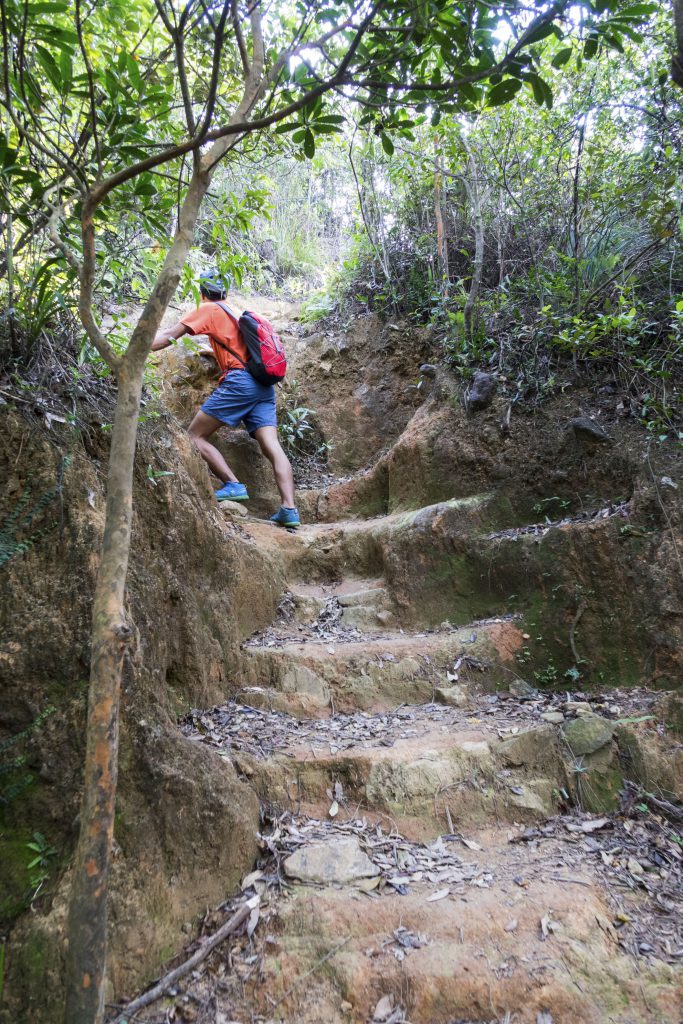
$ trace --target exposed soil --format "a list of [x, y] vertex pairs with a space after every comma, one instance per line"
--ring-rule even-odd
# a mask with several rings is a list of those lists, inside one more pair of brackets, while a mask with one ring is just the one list
[[[294, 368], [330, 458], [306, 469], [300, 499], [305, 525], [298, 531], [279, 530], [261, 517], [278, 503], [269, 471], [246, 436], [227, 431], [222, 448], [252, 495], [248, 515], [212, 507], [207, 476], [168, 416], [177, 454], [157, 426], [141, 450], [137, 495], [138, 522], [130, 594], [141, 642], [128, 674], [112, 921], [111, 1020], [162, 962], [184, 959], [246, 899], [254, 900], [245, 926], [135, 1021], [222, 1024], [247, 1021], [577, 1024], [599, 1022], [679, 1024], [681, 1018], [683, 717], [678, 693], [683, 663], [683, 592], [679, 454], [649, 450], [637, 425], [619, 418], [611, 397], [564, 394], [539, 411], [510, 414], [503, 392], [484, 413], [466, 414], [458, 385], [443, 369], [417, 389], [418, 364], [435, 357], [431, 338], [368, 318], [341, 336], [288, 334]], [[11, 579], [15, 601], [26, 612], [7, 649], [20, 682], [35, 670], [38, 709], [52, 670], [73, 678], [73, 650], [87, 663], [87, 606], [101, 521], [101, 476], [89, 462], [84, 476], [72, 471], [66, 515], [71, 535], [53, 557], [42, 614], [31, 591], [29, 568], [46, 577], [36, 549]], [[69, 874], [63, 874], [46, 901], [14, 928], [9, 977], [14, 1007], [42, 1002], [28, 991], [43, 968], [16, 980], [38, 933], [58, 947]], [[186, 420], [209, 386], [211, 370], [203, 356], [168, 356], [167, 405]], [[72, 819], [77, 805], [80, 708], [60, 711], [53, 744], [72, 773], [44, 798], [63, 792]], [[578, 406], [608, 432], [611, 442], [589, 446], [566, 429]], [[60, 619], [57, 597], [67, 577], [69, 643], [51, 661]], [[350, 849], [363, 869], [344, 884], [334, 879]], [[319, 880], [302, 878], [295, 854], [308, 863], [322, 857]], [[53, 814], [61, 829], [65, 863], [75, 830]], [[177, 475], [151, 484], [146, 465]], [[244, 892], [223, 902], [241, 876]], [[35, 1024], [57, 1018], [32, 1009]], [[31, 715], [7, 720], [10, 732]], [[49, 967], [58, 987], [59, 958]], [[196, 936], [182, 953], [183, 934]]]

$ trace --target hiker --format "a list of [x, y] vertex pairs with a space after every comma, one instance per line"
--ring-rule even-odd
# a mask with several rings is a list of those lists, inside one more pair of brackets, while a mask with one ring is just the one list
[[242, 502], [249, 501], [246, 485], [239, 482], [218, 449], [208, 439], [224, 424], [234, 428], [242, 421], [250, 435], [258, 441], [261, 450], [272, 465], [282, 504], [270, 519], [282, 527], [298, 527], [301, 521], [295, 504], [293, 475], [290, 463], [278, 439], [274, 386], [259, 383], [245, 367], [249, 355], [235, 321], [218, 303], [227, 298], [227, 290], [216, 269], [201, 273], [199, 280], [201, 299], [200, 307], [186, 314], [173, 328], [161, 330], [153, 341], [152, 350], [157, 351], [170, 345], [185, 334], [207, 336], [222, 374], [218, 386], [200, 408], [187, 430], [202, 457], [223, 485], [215, 494], [218, 501], [228, 500]]

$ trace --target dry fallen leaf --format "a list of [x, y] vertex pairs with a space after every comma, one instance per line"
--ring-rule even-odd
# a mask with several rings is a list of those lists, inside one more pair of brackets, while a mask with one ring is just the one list
[[377, 1002], [373, 1015], [373, 1022], [384, 1022], [391, 1014], [393, 1009], [394, 1003], [393, 997], [390, 995], [385, 995]]
[[434, 893], [429, 896], [426, 901], [429, 902], [433, 902], [438, 901], [445, 898], [450, 894], [450, 888], [445, 888]]
[[259, 906], [256, 906], [251, 912], [247, 924], [247, 935], [250, 939], [253, 934], [258, 923], [260, 912]]
[[479, 851], [483, 848], [475, 841], [462, 837], [461, 841], [467, 848], [473, 850]]
[[242, 892], [249, 888], [258, 880], [263, 878], [263, 872], [257, 870], [246, 875], [242, 881], [241, 886]]
[[339, 805], [335, 799], [328, 810], [329, 817], [334, 818], [338, 814], [339, 810]]

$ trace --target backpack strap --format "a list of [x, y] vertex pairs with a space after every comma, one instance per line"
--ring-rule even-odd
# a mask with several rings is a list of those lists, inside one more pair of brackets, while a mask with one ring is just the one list
[[[213, 339], [216, 344], [223, 349], [227, 351], [240, 362], [242, 366], [246, 368], [246, 363], [233, 349], [215, 337]], [[218, 301], [216, 303], [233, 321], [237, 326], [239, 331], [239, 320], [238, 318], [227, 305], [222, 302]]]

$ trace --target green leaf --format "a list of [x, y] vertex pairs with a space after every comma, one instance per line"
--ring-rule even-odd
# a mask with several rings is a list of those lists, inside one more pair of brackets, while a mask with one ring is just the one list
[[386, 133], [382, 133], [381, 137], [381, 141], [382, 147], [386, 154], [390, 156], [394, 153], [395, 149], [392, 141]]
[[555, 33], [555, 27], [551, 24], [545, 24], [547, 25], [540, 26], [529, 35], [526, 39], [527, 46], [540, 41]]
[[585, 41], [583, 54], [586, 60], [592, 59], [596, 54], [598, 50], [598, 38], [596, 35], [592, 35]]
[[523, 83], [520, 79], [507, 78], [491, 89], [487, 96], [487, 105], [491, 107], [501, 105], [508, 102], [518, 93], [521, 88]]
[[572, 47], [565, 47], [556, 54], [551, 63], [553, 67], [558, 68], [564, 66], [571, 58], [573, 51]]
[[59, 68], [62, 82], [66, 87], [72, 82], [73, 76], [73, 63], [72, 56], [67, 50], [63, 50], [60, 52], [59, 63]]
[[126, 54], [126, 65], [130, 79], [134, 87], [138, 94], [142, 93], [144, 89], [144, 84], [138, 63], [130, 54]]
[[340, 125], [345, 123], [345, 117], [341, 115], [323, 115], [315, 118], [315, 125], [324, 124]]
[[313, 133], [310, 129], [306, 129], [303, 147], [304, 154], [308, 159], [312, 159], [315, 153], [315, 139]]
[[40, 13], [66, 13], [69, 9], [69, 4], [63, 0], [40, 0], [40, 2], [31, 2], [29, 6], [29, 15]]
[[626, 18], [636, 18], [640, 19], [656, 13], [659, 9], [660, 5], [652, 2], [650, 3], [638, 3], [619, 11], [616, 15], [614, 20], [618, 20]]
[[295, 122], [293, 123], [282, 123], [276, 126], [273, 133], [280, 134], [293, 131], [301, 127], [301, 122]]
[[62, 78], [60, 68], [52, 54], [46, 48], [39, 44], [35, 44], [35, 50], [38, 61], [45, 72], [50, 82], [57, 90], [61, 90], [62, 86]]

